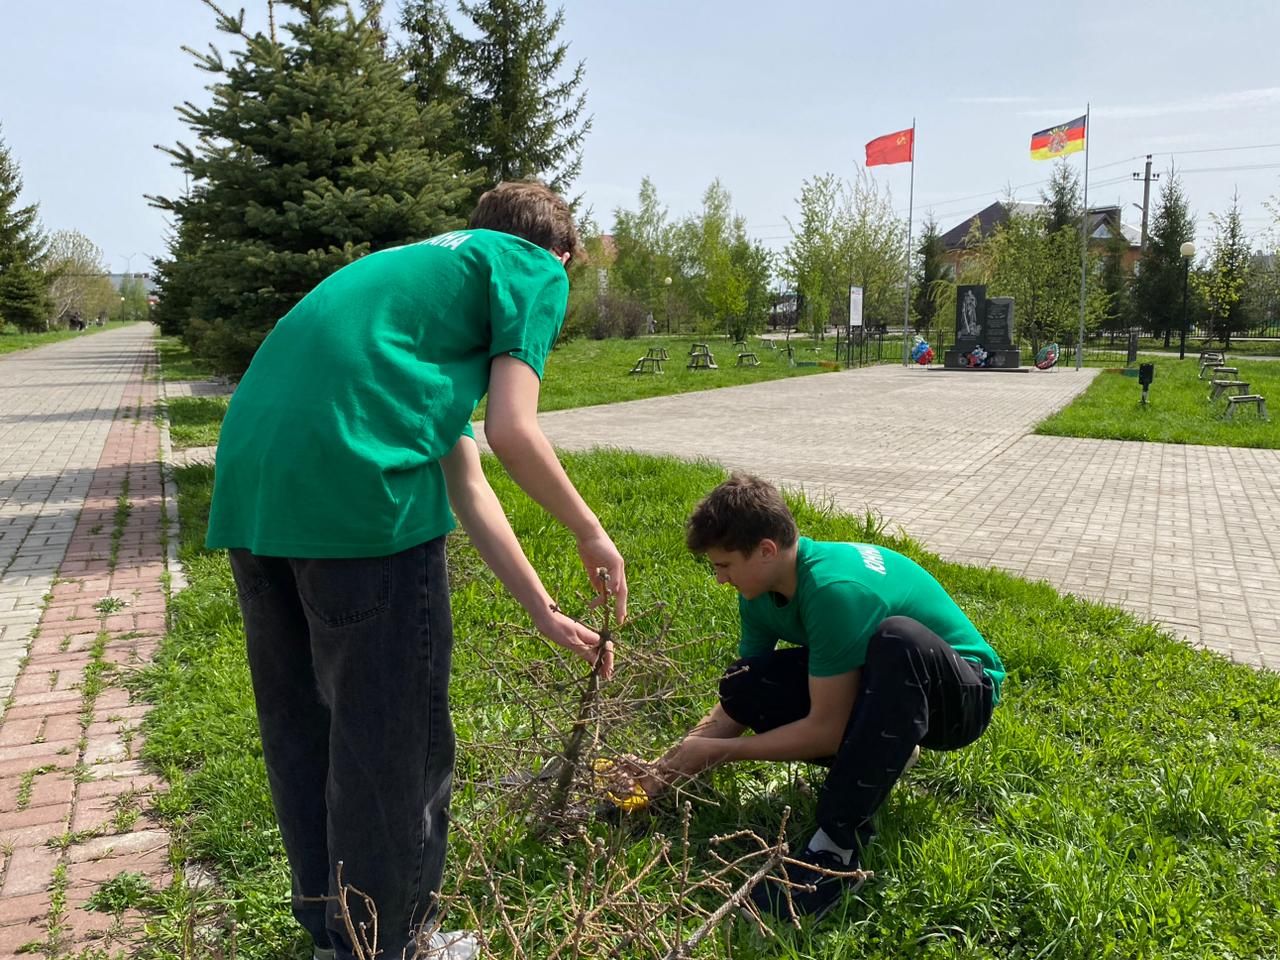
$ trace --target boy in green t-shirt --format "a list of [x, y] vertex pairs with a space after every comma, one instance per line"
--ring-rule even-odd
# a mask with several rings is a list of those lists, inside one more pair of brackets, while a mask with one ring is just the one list
[[[261, 345], [230, 403], [219, 442], [207, 544], [231, 550], [271, 794], [292, 872], [295, 917], [313, 936], [318, 960], [350, 960], [355, 950], [335, 903], [336, 873], [374, 901], [380, 948], [389, 957], [419, 953], [462, 960], [476, 955], [475, 938], [431, 929], [443, 870], [455, 740], [448, 703], [452, 634], [444, 539], [457, 516], [479, 553], [547, 638], [611, 673], [613, 651], [595, 633], [561, 614], [526, 558], [483, 471], [469, 417], [487, 392], [486, 439], [506, 470], [524, 490], [570, 530], [597, 595], [610, 591], [619, 623], [625, 618], [627, 590], [622, 556], [564, 472], [535, 418], [544, 363], [566, 314], [567, 263], [581, 248], [568, 205], [543, 184], [502, 183], [481, 197], [467, 229], [367, 255], [330, 275], [283, 317]], [[349, 899], [357, 926], [370, 921], [359, 897]]]
[[[920, 748], [954, 750], [970, 744], [986, 730], [1005, 674], [998, 656], [939, 583], [912, 560], [892, 550], [869, 544], [820, 543], [801, 537], [786, 504], [773, 486], [754, 477], [735, 474], [700, 502], [685, 526], [687, 547], [710, 560], [718, 580], [738, 590], [741, 627], [739, 658], [721, 678], [718, 705], [635, 785], [651, 797], [687, 777], [731, 760], [810, 760], [831, 766], [818, 798], [816, 831], [797, 859], [815, 868], [785, 866], [796, 913], [820, 916], [837, 903], [850, 880], [827, 871], [850, 873], [861, 866], [861, 855], [872, 835], [872, 817]], [[766, 881], [753, 890], [753, 901], [762, 912], [790, 916], [782, 885]]]

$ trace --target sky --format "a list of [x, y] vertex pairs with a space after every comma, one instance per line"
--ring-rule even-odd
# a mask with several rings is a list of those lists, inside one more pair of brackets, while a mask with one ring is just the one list
[[[566, 0], [563, 34], [572, 60], [585, 60], [588, 109], [594, 118], [576, 190], [606, 230], [617, 207], [635, 208], [641, 178], [648, 175], [674, 218], [696, 211], [705, 188], [718, 177], [753, 235], [775, 250], [785, 246], [803, 181], [823, 173], [856, 177], [866, 140], [917, 124], [913, 217], [916, 228], [931, 213], [946, 231], [1013, 189], [1018, 200], [1034, 200], [1052, 165], [1028, 158], [1031, 133], [1081, 115], [1091, 105], [1089, 202], [1126, 204], [1126, 222], [1141, 223], [1142, 182], [1131, 179], [1151, 153], [1156, 174], [1177, 166], [1197, 221], [1197, 242], [1203, 251], [1214, 232], [1209, 213], [1223, 213], [1238, 190], [1246, 231], [1256, 236], [1274, 222], [1262, 203], [1280, 194], [1280, 76], [1275, 67], [1274, 39], [1280, 35], [1280, 4], [1260, 0], [1046, 3], [1000, 0], [884, 2], [713, 0]], [[37, 203], [46, 229], [79, 229], [101, 248], [109, 270], [142, 272], [167, 249], [168, 224], [145, 196], [181, 193], [183, 177], [156, 146], [191, 138], [174, 108], [185, 101], [206, 105], [208, 79], [182, 47], [235, 49], [201, 0], [0, 0], [0, 134], [24, 175], [23, 201]], [[911, 166], [873, 167], [874, 176], [906, 216]], [[251, 27], [265, 25], [266, 0], [243, 0]], [[1153, 212], [1161, 183], [1152, 184]], [[1082, 171], [1084, 155], [1069, 161]]]

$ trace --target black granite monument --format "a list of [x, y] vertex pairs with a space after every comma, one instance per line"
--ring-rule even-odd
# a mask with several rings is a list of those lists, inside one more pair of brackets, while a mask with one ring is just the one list
[[945, 353], [943, 366], [953, 369], [1017, 369], [1021, 367], [1020, 354], [1014, 339], [1014, 304], [1012, 298], [1004, 297], [987, 298], [985, 285], [962, 285], [957, 287], [956, 312], [956, 339], [954, 347]]

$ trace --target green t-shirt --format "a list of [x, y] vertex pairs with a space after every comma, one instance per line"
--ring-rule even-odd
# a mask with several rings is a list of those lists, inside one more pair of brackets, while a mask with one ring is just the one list
[[741, 657], [758, 656], [773, 650], [779, 640], [809, 648], [809, 674], [816, 677], [835, 676], [861, 667], [865, 663], [868, 641], [881, 621], [890, 616], [905, 616], [917, 620], [951, 645], [964, 658], [978, 664], [992, 680], [997, 703], [1005, 673], [1002, 661], [947, 592], [929, 573], [905, 555], [871, 544], [817, 542], [801, 536], [797, 546], [796, 593], [787, 601], [775, 593], [766, 593], [750, 601], [740, 597], [741, 638], [738, 652]]
[[565, 269], [554, 255], [519, 237], [488, 230], [463, 230], [367, 255], [327, 277], [282, 318], [263, 342], [233, 396], [221, 429], [207, 542], [209, 547], [241, 547], [264, 556], [345, 558], [388, 555], [445, 534], [455, 526], [439, 461], [470, 428], [470, 416], [488, 388], [491, 359], [502, 354], [518, 357], [540, 375], [566, 313], [568, 285]]

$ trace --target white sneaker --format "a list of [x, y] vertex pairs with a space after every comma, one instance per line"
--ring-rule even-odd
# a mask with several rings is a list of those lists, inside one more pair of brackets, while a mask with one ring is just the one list
[[920, 747], [917, 745], [914, 749], [906, 764], [903, 769], [904, 776], [918, 761], [920, 757]]
[[[474, 935], [464, 931], [436, 931], [424, 942], [417, 945], [413, 960], [432, 958], [432, 960], [471, 960], [479, 956], [479, 945]], [[335, 960], [335, 950], [331, 948], [325, 949], [316, 947], [313, 953], [313, 960]]]
[[420, 938], [413, 960], [471, 960], [480, 956], [480, 948], [476, 935], [467, 931], [442, 931], [436, 930], [424, 941]]

